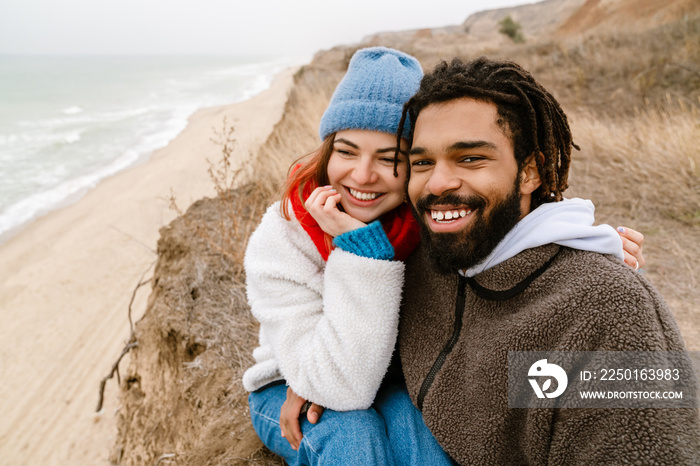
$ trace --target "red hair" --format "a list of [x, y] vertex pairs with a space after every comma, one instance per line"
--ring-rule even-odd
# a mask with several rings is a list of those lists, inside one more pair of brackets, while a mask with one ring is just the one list
[[[282, 190], [281, 207], [281, 212], [285, 219], [291, 220], [290, 204], [295, 196], [303, 208], [306, 199], [315, 188], [319, 186], [324, 186], [329, 184], [329, 180], [327, 172], [328, 164], [333, 151], [333, 145], [335, 138], [335, 131], [326, 137], [320, 147], [308, 154], [294, 161], [290, 167], [288, 176]], [[333, 236], [325, 234], [325, 241], [330, 250]]]

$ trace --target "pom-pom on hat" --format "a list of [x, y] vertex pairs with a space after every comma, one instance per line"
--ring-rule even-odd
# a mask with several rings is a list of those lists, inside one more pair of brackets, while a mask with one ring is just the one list
[[[352, 129], [372, 130], [396, 134], [404, 105], [418, 90], [423, 73], [421, 66], [417, 59], [400, 51], [384, 47], [371, 47], [358, 50], [350, 60], [347, 72], [337, 87], [321, 120], [319, 134], [322, 140], [332, 133], [338, 131]], [[408, 137], [410, 126], [407, 121], [402, 137]]]

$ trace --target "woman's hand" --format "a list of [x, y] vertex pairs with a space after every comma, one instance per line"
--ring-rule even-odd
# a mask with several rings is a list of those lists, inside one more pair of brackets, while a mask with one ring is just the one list
[[305, 208], [312, 216], [316, 220], [323, 231], [334, 237], [338, 236], [344, 233], [366, 226], [366, 224], [339, 210], [337, 205], [341, 199], [341, 194], [330, 186], [316, 187], [305, 203]]
[[638, 231], [628, 228], [619, 226], [617, 231], [622, 240], [624, 256], [624, 262], [631, 267], [637, 270], [643, 267], [645, 263], [642, 251], [643, 250], [644, 236]]
[[[298, 450], [302, 437], [299, 419], [303, 408], [307, 401], [294, 393], [290, 386], [287, 389], [287, 397], [281, 408], [280, 419], [280, 426], [282, 433], [282, 437], [285, 437], [294, 450]], [[314, 424], [319, 420], [324, 408], [315, 404], [311, 403], [306, 413], [308, 421]]]

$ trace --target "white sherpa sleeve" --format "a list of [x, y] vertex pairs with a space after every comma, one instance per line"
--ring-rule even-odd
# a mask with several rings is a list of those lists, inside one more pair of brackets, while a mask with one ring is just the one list
[[371, 405], [390, 362], [398, 331], [398, 318], [405, 264], [398, 261], [387, 261], [361, 257], [339, 249], [332, 251], [326, 264], [308, 235], [295, 219], [288, 221], [279, 214], [279, 203], [275, 203], [266, 213], [260, 225], [250, 239], [245, 259], [248, 297], [252, 312], [259, 321], [283, 376], [289, 385], [299, 396], [328, 408], [341, 411], [367, 408]]

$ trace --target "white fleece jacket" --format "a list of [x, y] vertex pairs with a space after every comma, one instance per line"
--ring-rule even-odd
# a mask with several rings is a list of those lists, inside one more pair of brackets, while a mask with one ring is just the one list
[[398, 331], [398, 319], [404, 273], [404, 262], [365, 258], [336, 248], [330, 253], [327, 263], [323, 260], [311, 239], [295, 218], [288, 222], [280, 213], [280, 202], [268, 208], [260, 224], [249, 240], [244, 262], [247, 280], [247, 294], [253, 315], [260, 323], [260, 346], [252, 352], [256, 362], [243, 376], [244, 388], [253, 391], [273, 381], [283, 379], [300, 396], [327, 408], [342, 411], [368, 408], [372, 403], [390, 362]]

